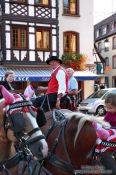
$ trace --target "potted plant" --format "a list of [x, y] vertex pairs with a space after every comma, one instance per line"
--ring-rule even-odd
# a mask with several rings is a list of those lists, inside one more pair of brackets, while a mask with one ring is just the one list
[[86, 64], [87, 56], [84, 55], [79, 53], [66, 53], [62, 55], [62, 59], [63, 61], [64, 67], [67, 67], [65, 68], [69, 67], [73, 68], [75, 70], [85, 70], [86, 68]]

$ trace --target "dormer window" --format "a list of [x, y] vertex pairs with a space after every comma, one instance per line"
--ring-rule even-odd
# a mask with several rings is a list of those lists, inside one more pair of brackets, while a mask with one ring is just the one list
[[99, 36], [99, 30], [97, 30], [96, 33], [96, 38], [100, 37]]
[[114, 22], [113, 20], [110, 24], [110, 30], [113, 31], [114, 29]]
[[107, 26], [103, 26], [102, 29], [102, 35], [105, 35], [107, 31]]

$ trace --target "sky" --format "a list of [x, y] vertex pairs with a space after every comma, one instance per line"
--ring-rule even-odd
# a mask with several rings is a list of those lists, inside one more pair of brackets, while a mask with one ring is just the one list
[[116, 13], [116, 0], [94, 0], [94, 24], [95, 24], [110, 16], [114, 13]]

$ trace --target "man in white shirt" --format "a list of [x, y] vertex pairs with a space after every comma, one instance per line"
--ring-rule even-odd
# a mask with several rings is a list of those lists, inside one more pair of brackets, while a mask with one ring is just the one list
[[[40, 97], [36, 98], [36, 100], [34, 102], [34, 106], [37, 107], [41, 106], [41, 104], [44, 111], [49, 111], [49, 108], [60, 108], [60, 103], [61, 99], [68, 91], [68, 77], [66, 73], [66, 72], [62, 66], [61, 68], [62, 61], [63, 60], [61, 60], [56, 56], [52, 56], [46, 60], [46, 63], [50, 65], [50, 67], [53, 71], [52, 76], [51, 74], [51, 78], [48, 84], [48, 87], [45, 87], [43, 88], [47, 90], [46, 94]], [[41, 86], [40, 88], [42, 89]]]

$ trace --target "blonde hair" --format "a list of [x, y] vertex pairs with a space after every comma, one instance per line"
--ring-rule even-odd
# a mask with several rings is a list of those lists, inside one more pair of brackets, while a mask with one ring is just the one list
[[11, 74], [15, 75], [15, 72], [11, 70], [9, 70], [5, 72], [5, 79]]

